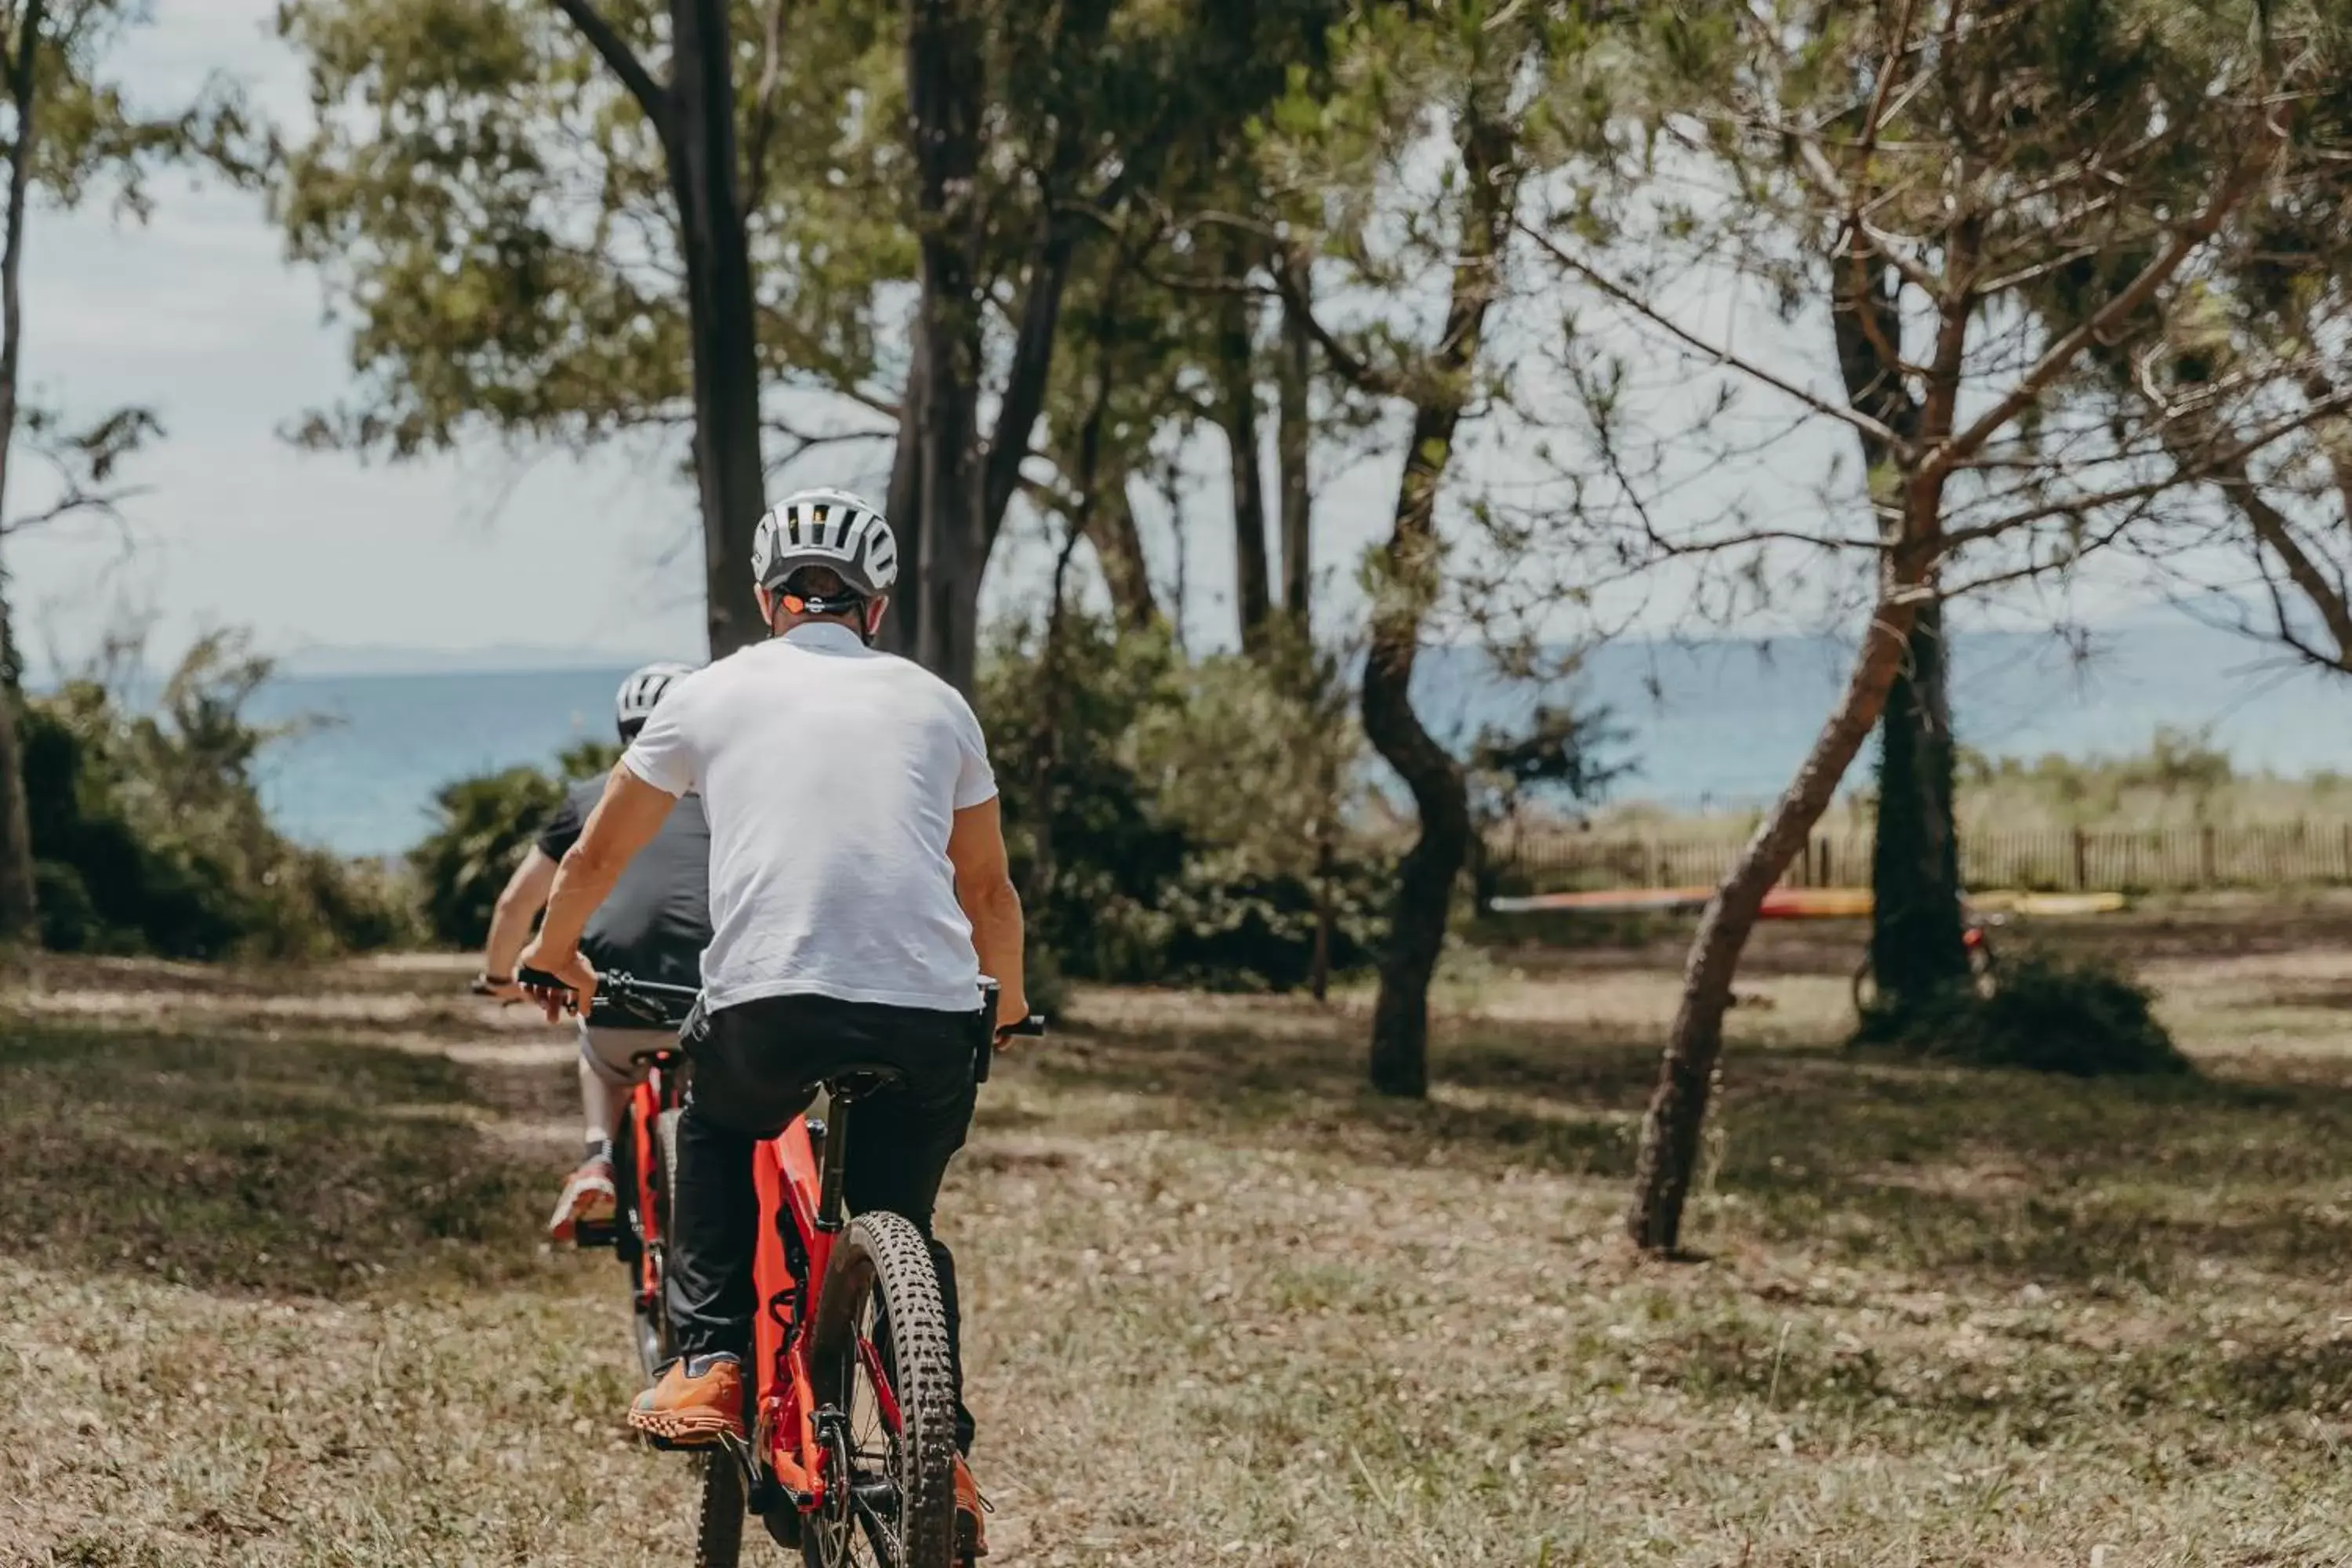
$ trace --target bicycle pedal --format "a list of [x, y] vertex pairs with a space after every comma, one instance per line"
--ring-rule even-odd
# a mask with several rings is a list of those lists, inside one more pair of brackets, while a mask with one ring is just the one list
[[608, 1248], [615, 1246], [621, 1229], [616, 1221], [584, 1221], [576, 1223], [573, 1228], [573, 1240], [576, 1247], [583, 1249], [593, 1248]]

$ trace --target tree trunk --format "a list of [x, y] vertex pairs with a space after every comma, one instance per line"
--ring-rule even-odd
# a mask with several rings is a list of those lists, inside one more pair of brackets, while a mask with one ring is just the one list
[[1028, 262], [1024, 298], [992, 437], [983, 451], [979, 429], [983, 321], [977, 290], [982, 220], [973, 199], [982, 134], [982, 26], [967, 0], [908, 0], [908, 116], [918, 173], [918, 226], [921, 271], [915, 347], [887, 509], [902, 540], [900, 610], [884, 645], [918, 659], [969, 695], [976, 679], [980, 596], [985, 568], [1019, 481], [1049, 384], [1063, 300], [1086, 220], [1063, 210], [1055, 198], [1082, 161], [1084, 142], [1074, 130], [1062, 138], [1045, 178], [1047, 199]]
[[1224, 282], [1228, 289], [1218, 298], [1217, 360], [1220, 389], [1219, 421], [1228, 440], [1233, 516], [1235, 533], [1235, 606], [1242, 646], [1253, 651], [1262, 649], [1271, 608], [1265, 501], [1259, 441], [1255, 346], [1250, 301], [1241, 289], [1248, 272], [1247, 255], [1237, 239], [1226, 247]]
[[1309, 358], [1310, 342], [1300, 306], [1286, 299], [1282, 315], [1282, 340], [1277, 363], [1277, 457], [1283, 611], [1302, 640], [1311, 632], [1310, 493], [1308, 462], [1311, 449]]
[[1421, 1098], [1427, 1089], [1428, 993], [1450, 918], [1452, 894], [1467, 855], [1472, 829], [1462, 766], [1429, 733], [1412, 709], [1410, 687], [1423, 619], [1438, 595], [1441, 549], [1434, 521], [1436, 500], [1479, 353], [1484, 322], [1499, 288], [1498, 267], [1516, 204], [1517, 174], [1509, 126], [1479, 112], [1475, 101], [1463, 121], [1461, 150], [1472, 204], [1453, 275], [1444, 334], [1428, 367], [1432, 374], [1415, 414], [1390, 540], [1381, 554], [1360, 708], [1369, 741], [1403, 779], [1417, 805], [1418, 835], [1400, 864], [1390, 931], [1381, 957], [1370, 1054], [1370, 1082], [1383, 1094]]
[[[1961, 909], [1948, 681], [1948, 660], [1940, 605], [1931, 602], [1919, 609], [1882, 720], [1880, 800], [1874, 843], [1871, 963], [1882, 1004], [1902, 1007], [1968, 974]], [[1902, 328], [1892, 269], [1864, 248], [1835, 259], [1832, 324], [1838, 359], [1851, 405], [1908, 441], [1916, 438], [1923, 413], [1896, 364]], [[1862, 433], [1860, 442], [1872, 494], [1880, 499], [1893, 492], [1892, 456], [1883, 439]], [[1893, 542], [1893, 531], [1882, 520], [1881, 535]]]
[[[0, 507], [4, 504], [19, 407], [19, 363], [22, 335], [21, 274], [29, 185], [36, 153], [37, 69], [45, 8], [44, 0], [27, 0], [16, 37], [8, 87], [16, 121], [6, 204], [5, 242], [0, 242]], [[0, 943], [29, 942], [37, 937], [35, 873], [18, 727], [20, 694], [13, 678], [0, 690]], [[14, 647], [4, 576], [0, 575], [0, 640]]]
[[677, 136], [668, 153], [688, 275], [695, 426], [693, 445], [705, 542], [708, 636], [712, 658], [721, 657], [766, 635], [756, 612], [750, 565], [753, 535], [765, 505], [755, 299], [748, 237], [739, 189], [731, 55], [725, 0], [671, 0], [673, 96]]
[[1380, 960], [1370, 1055], [1370, 1085], [1382, 1094], [1420, 1098], [1427, 1089], [1428, 993], [1448, 926], [1453, 891], [1466, 858], [1471, 835], [1466, 784], [1460, 764], [1430, 735], [1412, 708], [1410, 688], [1425, 602], [1414, 584], [1392, 579], [1432, 569], [1412, 559], [1434, 554], [1433, 505], [1460, 409], [1455, 405], [1418, 414], [1388, 554], [1391, 583], [1383, 585], [1386, 603], [1375, 609], [1360, 701], [1366, 734], [1377, 751], [1403, 779], [1415, 802], [1419, 832], [1399, 866], [1390, 930]]
[[921, 395], [907, 414], [901, 442], [911, 435], [915, 513], [898, 531], [915, 536], [917, 572], [900, 586], [914, 611], [908, 653], [968, 695], [975, 678], [982, 500], [977, 413], [982, 326], [977, 290], [980, 215], [973, 198], [982, 131], [981, 28], [963, 0], [909, 0], [907, 58], [909, 120], [918, 174], [917, 208], [921, 274], [917, 328]]
[[1670, 1252], [1676, 1246], [1722, 1044], [1722, 1026], [1739, 959], [1768, 893], [1807, 839], [1885, 706], [1917, 605], [1908, 592], [1883, 593], [1873, 613], [1843, 694], [1793, 780], [1752, 837], [1702, 917], [1685, 972], [1682, 998], [1643, 1125], [1627, 1228], [1636, 1243], [1647, 1249]]
[[1940, 603], [1922, 605], [1908, 637], [1881, 722], [1881, 769], [1873, 865], [1874, 902], [1871, 960], [1881, 1006], [1906, 1008], [1968, 979], [1954, 800], [1955, 749], [1951, 731], [1948, 679], [1948, 662]]
[[1126, 474], [1108, 475], [1098, 485], [1098, 494], [1089, 508], [1087, 531], [1117, 617], [1122, 626], [1139, 630], [1150, 626], [1159, 614], [1138, 524], [1127, 487]]
[[921, 471], [923, 410], [928, 383], [923, 353], [923, 333], [915, 333], [907, 380], [900, 402], [900, 424], [885, 503], [886, 516], [891, 521], [899, 548], [898, 584], [877, 640], [882, 648], [915, 659], [923, 641], [923, 597], [919, 589], [926, 576], [923, 551]]

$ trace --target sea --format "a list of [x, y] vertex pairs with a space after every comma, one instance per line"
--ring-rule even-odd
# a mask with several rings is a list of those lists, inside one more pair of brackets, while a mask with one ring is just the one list
[[[2122, 756], [2145, 750], [2160, 727], [2205, 737], [2244, 770], [2293, 776], [2352, 770], [2352, 679], [2291, 667], [2265, 647], [2188, 621], [2119, 626], [2071, 644], [2043, 633], [1982, 630], [1953, 637], [1954, 724], [1961, 743], [1992, 755]], [[611, 736], [611, 700], [627, 666], [608, 668], [286, 674], [262, 687], [247, 711], [259, 721], [306, 722], [266, 751], [257, 770], [265, 801], [280, 826], [299, 839], [356, 857], [397, 854], [429, 831], [436, 790], [455, 779], [520, 763], [544, 764], [578, 740]], [[1835, 698], [1845, 671], [1846, 646], [1829, 637], [1764, 640], [1618, 641], [1595, 649], [1572, 674], [1538, 685], [1501, 676], [1481, 650], [1441, 647], [1425, 655], [1415, 678], [1418, 705], [1439, 736], [1460, 743], [1487, 725], [1508, 726], [1545, 701], [1606, 710], [1618, 737], [1612, 753], [1630, 769], [1612, 795], [1684, 809], [1737, 810], [1767, 802], [1784, 785]]]

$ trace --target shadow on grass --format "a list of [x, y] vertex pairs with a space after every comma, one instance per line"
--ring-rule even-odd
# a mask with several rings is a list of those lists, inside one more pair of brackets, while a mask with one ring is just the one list
[[475, 1283], [508, 1274], [535, 1258], [530, 1222], [547, 1173], [482, 1134], [466, 1070], [440, 1058], [370, 1047], [210, 1037], [185, 1038], [12, 1024], [0, 1030], [0, 1145], [7, 1151], [7, 1177], [0, 1182], [0, 1230], [17, 1257], [49, 1268], [138, 1274], [213, 1289], [335, 1295], [432, 1274]]
[[[2352, 1273], [2352, 1212], [2336, 1205], [2352, 1176], [2352, 1084], [2341, 1074], [2285, 1083], [2227, 1078], [2080, 1080], [1859, 1057], [1828, 1045], [1736, 1049], [1727, 1058], [1714, 1191], [1737, 1201], [1743, 1227], [1957, 1280], [2175, 1290], [2197, 1269], [2223, 1264], [2308, 1276]], [[1041, 1057], [1032, 1069], [1058, 1089], [1124, 1096], [1129, 1122], [1370, 1163], [1532, 1167], [1614, 1183], [1631, 1178], [1638, 1121], [1657, 1070], [1655, 1040], [1484, 1023], [1453, 1025], [1432, 1052], [1435, 1093], [1426, 1103], [1380, 1099], [1361, 1088], [1359, 1021], [1284, 1018], [1281, 1029], [1102, 1027]]]

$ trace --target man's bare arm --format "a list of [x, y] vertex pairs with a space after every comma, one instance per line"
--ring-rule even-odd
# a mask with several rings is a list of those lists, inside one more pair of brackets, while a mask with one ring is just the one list
[[516, 972], [516, 960], [530, 936], [533, 922], [546, 904], [558, 872], [558, 863], [534, 844], [516, 868], [497, 900], [485, 947], [483, 964], [484, 978], [495, 981], [511, 981]]
[[551, 973], [569, 983], [584, 1002], [594, 984], [594, 973], [578, 955], [578, 942], [588, 920], [610, 892], [629, 863], [657, 834], [676, 803], [676, 797], [645, 782], [625, 765], [616, 765], [579, 839], [564, 856], [555, 876], [539, 935], [519, 960], [523, 965]]
[[997, 980], [1002, 986], [997, 1022], [1004, 1026], [1026, 1019], [1029, 1010], [1024, 984], [1024, 929], [1021, 901], [1010, 876], [998, 797], [955, 812], [947, 852], [954, 869], [956, 898], [972, 926], [974, 945], [982, 972]]

